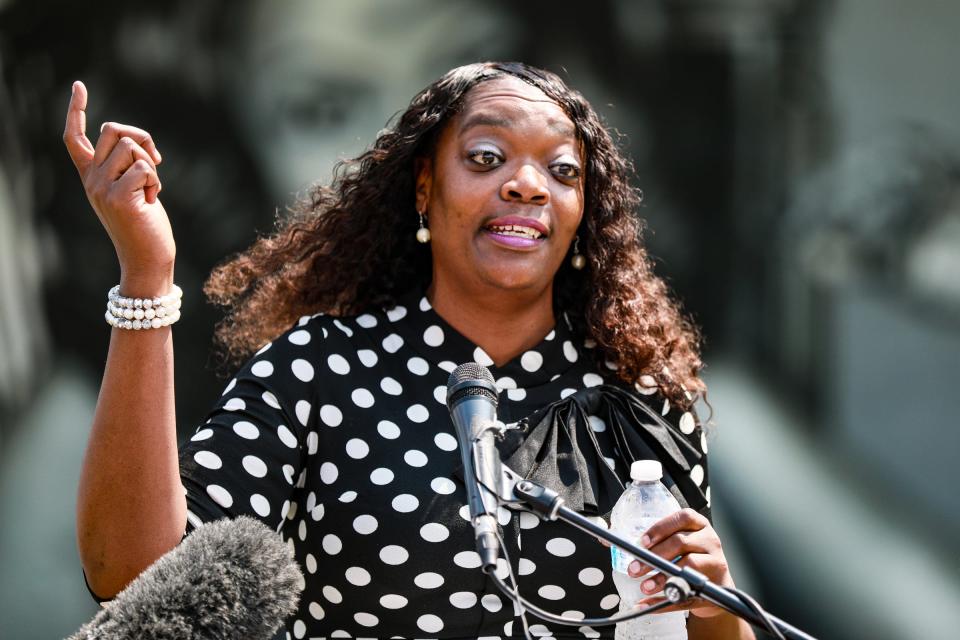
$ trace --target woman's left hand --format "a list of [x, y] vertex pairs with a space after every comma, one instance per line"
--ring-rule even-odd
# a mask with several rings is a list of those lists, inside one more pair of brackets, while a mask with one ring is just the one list
[[[691, 509], [685, 508], [658, 521], [647, 530], [639, 545], [672, 562], [680, 555], [676, 563], [682, 567], [693, 569], [705, 575], [713, 583], [727, 587], [734, 586], [718, 535], [705, 516]], [[699, 598], [692, 598], [688, 602], [668, 607], [661, 611], [690, 610], [691, 614], [703, 618], [713, 617], [725, 611], [715, 605]], [[663, 588], [668, 576], [659, 572], [644, 581], [641, 587], [645, 594], [659, 593]], [[654, 569], [635, 559], [628, 568], [629, 575], [635, 579]], [[663, 597], [648, 597], [635, 604], [652, 605], [663, 601]]]

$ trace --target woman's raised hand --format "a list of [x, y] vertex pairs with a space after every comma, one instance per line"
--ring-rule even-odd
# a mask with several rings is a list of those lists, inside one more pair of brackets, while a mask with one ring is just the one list
[[125, 295], [142, 296], [162, 295], [168, 292], [171, 283], [175, 256], [175, 245], [169, 219], [158, 197], [161, 186], [157, 171], [161, 156], [149, 133], [135, 127], [109, 122], [103, 124], [95, 148], [86, 135], [87, 90], [81, 81], [73, 84], [63, 138], [68, 151], [79, 173], [88, 199], [115, 246], [122, 273], [121, 290]]

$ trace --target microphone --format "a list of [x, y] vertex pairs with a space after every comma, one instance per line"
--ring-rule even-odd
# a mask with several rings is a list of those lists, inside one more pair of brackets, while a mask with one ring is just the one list
[[141, 638], [160, 640], [224, 640], [230, 638], [270, 639], [288, 615], [294, 612], [304, 585], [304, 578], [293, 556], [292, 548], [283, 543], [275, 532], [253, 518], [241, 516], [233, 520], [225, 519], [200, 526], [172, 550], [161, 557], [130, 583], [92, 619], [66, 640], [131, 640]]
[[493, 427], [497, 419], [498, 392], [493, 377], [487, 368], [476, 363], [466, 363], [457, 367], [450, 375], [447, 387], [447, 404], [460, 446], [470, 517], [474, 528], [477, 551], [481, 561], [481, 569], [485, 574], [495, 570], [499, 551], [496, 516], [498, 504], [497, 494], [501, 480], [501, 461], [494, 442]]

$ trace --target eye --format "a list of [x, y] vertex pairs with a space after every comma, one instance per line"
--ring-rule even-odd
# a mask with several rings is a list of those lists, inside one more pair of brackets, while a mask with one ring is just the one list
[[581, 170], [579, 166], [569, 163], [557, 163], [551, 166], [551, 167], [557, 175], [565, 179], [578, 179], [581, 174]]
[[493, 166], [503, 161], [500, 155], [495, 152], [488, 149], [479, 149], [468, 152], [467, 156], [469, 159], [477, 164], [484, 166]]

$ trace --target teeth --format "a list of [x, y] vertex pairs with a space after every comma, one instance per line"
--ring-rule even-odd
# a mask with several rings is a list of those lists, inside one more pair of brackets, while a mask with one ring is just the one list
[[488, 228], [493, 231], [499, 234], [504, 235], [536, 239], [541, 237], [542, 235], [538, 230], [528, 227], [517, 225], [494, 225]]

